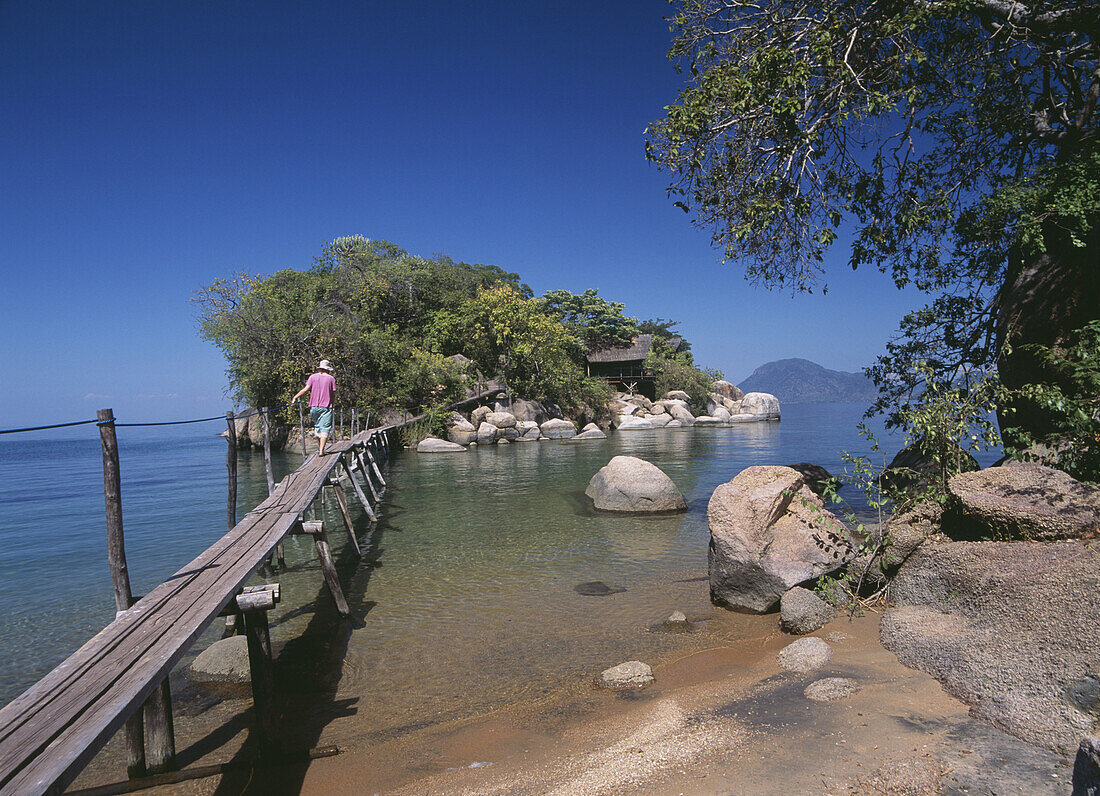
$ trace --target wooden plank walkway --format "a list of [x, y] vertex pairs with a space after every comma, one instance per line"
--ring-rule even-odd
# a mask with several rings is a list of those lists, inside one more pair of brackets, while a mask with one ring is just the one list
[[157, 688], [193, 642], [267, 560], [278, 543], [293, 530], [347, 452], [365, 445], [379, 428], [333, 444], [324, 458], [313, 455], [279, 484], [275, 491], [216, 543], [127, 610], [37, 684], [0, 710], [0, 794], [61, 793], [93, 756]]

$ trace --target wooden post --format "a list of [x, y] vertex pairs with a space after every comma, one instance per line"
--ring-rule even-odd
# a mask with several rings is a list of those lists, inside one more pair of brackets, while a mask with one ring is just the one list
[[341, 587], [325, 532], [323, 522], [315, 521], [306, 521], [301, 524], [302, 532], [313, 536], [319, 557], [323, 574], [329, 590], [336, 604], [338, 612], [345, 617], [350, 615], [350, 611]]
[[338, 479], [333, 478], [330, 483], [340, 508], [342, 517], [352, 543], [356, 550], [357, 554], [361, 557], [362, 553], [354, 528], [343, 489]]
[[228, 480], [227, 515], [228, 530], [231, 530], [236, 524], [237, 482], [237, 440], [235, 426], [235, 413], [231, 410], [226, 412], [228, 430], [227, 439], [228, 445], [227, 458]]
[[340, 438], [343, 439], [344, 431], [344, 410], [341, 406], [339, 414], [340, 434]]
[[[117, 611], [124, 611], [133, 604], [124, 547], [121, 498], [121, 482], [116, 432], [114, 422], [113, 410], [109, 408], [97, 411], [98, 426], [101, 437], [108, 557], [115, 597]], [[143, 712], [139, 709], [125, 724], [125, 739], [127, 750], [127, 774], [130, 779], [144, 777], [146, 773]]]
[[[261, 410], [263, 414], [264, 451], [265, 471], [269, 496], [273, 493], [275, 486], [273, 475], [273, 469], [271, 452], [270, 431], [270, 421], [269, 408], [265, 407]], [[275, 557], [279, 566], [285, 567], [285, 556], [282, 542], [280, 541], [276, 547]]]
[[274, 490], [274, 483], [271, 450], [269, 409], [265, 407], [261, 409], [263, 425], [263, 442], [265, 469], [266, 478], [269, 496]]
[[275, 741], [277, 737], [275, 716], [274, 693], [274, 677], [268, 619], [266, 610], [248, 610], [243, 613], [248, 652], [255, 713], [258, 754], [262, 757], [268, 757], [276, 747]]
[[299, 401], [298, 405], [300, 417], [300, 429], [302, 453], [303, 457], [306, 458], [306, 447], [304, 427], [304, 409]]
[[362, 506], [372, 521], [376, 521], [376, 517], [365, 494], [359, 484], [354, 477], [353, 472], [349, 466], [345, 457], [341, 456], [340, 462], [353, 486]]
[[157, 690], [153, 692], [144, 704], [145, 728], [148, 735], [148, 752], [147, 769], [150, 774], [157, 774], [176, 769], [174, 732], [169, 679], [167, 675]]

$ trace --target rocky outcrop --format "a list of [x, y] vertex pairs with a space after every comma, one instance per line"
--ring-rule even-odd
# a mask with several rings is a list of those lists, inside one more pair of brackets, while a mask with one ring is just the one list
[[717, 603], [748, 612], [761, 613], [773, 609], [787, 589], [842, 567], [852, 556], [855, 550], [847, 539], [848, 531], [841, 521], [825, 508], [820, 498], [806, 486], [802, 475], [787, 467], [757, 466], [748, 468], [715, 490], [708, 505], [708, 519], [711, 535], [708, 559], [711, 597]]
[[462, 415], [455, 413], [452, 416], [446, 427], [446, 436], [449, 441], [461, 445], [466, 445], [477, 440], [477, 427], [463, 417]]
[[685, 402], [685, 404], [690, 402], [690, 397], [686, 392], [679, 390], [673, 390], [668, 392], [667, 392], [664, 398], [670, 400], [677, 400]]
[[898, 607], [887, 610], [881, 624], [881, 641], [904, 664], [935, 676], [949, 693], [970, 705], [972, 713], [1023, 739], [1053, 749], [1074, 749], [1082, 735], [1095, 733], [1100, 712], [1100, 635], [1095, 630], [1100, 611], [1100, 559], [1094, 545], [1080, 539], [1053, 543], [930, 541], [922, 545], [901, 567], [890, 586], [889, 597]]
[[1100, 536], [1100, 487], [1080, 482], [1063, 472], [1036, 463], [1008, 461], [1001, 466], [956, 475], [949, 479], [948, 487], [953, 509], [944, 530], [953, 537], [1046, 540], [1068, 538], [1092, 538]]
[[749, 392], [740, 401], [740, 413], [747, 414], [762, 420], [779, 420], [781, 416], [779, 400], [774, 396], [768, 393], [758, 392]]
[[713, 392], [721, 397], [731, 401], [739, 401], [743, 398], [745, 394], [740, 388], [725, 380], [717, 380], [712, 383], [711, 388]]
[[673, 512], [686, 510], [687, 504], [683, 496], [672, 480], [656, 466], [636, 457], [616, 456], [592, 477], [585, 491], [597, 509], [616, 512], [639, 513]]

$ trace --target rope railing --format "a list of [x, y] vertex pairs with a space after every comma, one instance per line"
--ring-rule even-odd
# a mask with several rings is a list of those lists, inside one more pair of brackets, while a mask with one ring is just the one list
[[[10, 434], [79, 426], [92, 424], [103, 425], [113, 425], [117, 427], [144, 427], [178, 425], [225, 420], [225, 414], [211, 417], [184, 420], [128, 423], [119, 422], [115, 419], [103, 421], [95, 419], [11, 429], [0, 429], [0, 434]], [[245, 419], [251, 417], [271, 413], [289, 407], [293, 404], [282, 405], [264, 410], [258, 410], [245, 414], [235, 416], [236, 419]]]

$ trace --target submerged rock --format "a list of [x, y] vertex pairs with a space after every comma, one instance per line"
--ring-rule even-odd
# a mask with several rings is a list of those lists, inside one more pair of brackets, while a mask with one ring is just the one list
[[187, 670], [187, 676], [192, 682], [199, 683], [217, 682], [226, 683], [249, 683], [251, 679], [246, 636], [236, 635], [217, 641], [197, 656]]
[[860, 690], [860, 686], [853, 680], [847, 678], [834, 677], [818, 680], [810, 684], [804, 691], [804, 696], [811, 700], [821, 702], [832, 702], [852, 696]]
[[777, 663], [785, 670], [804, 674], [822, 667], [832, 659], [832, 649], [824, 640], [814, 637], [810, 637], [797, 640], [786, 647], [777, 655]]
[[601, 581], [595, 581], [578, 584], [573, 587], [576, 593], [586, 596], [607, 596], [613, 594], [625, 592], [627, 589], [620, 587], [613, 587]]
[[629, 661], [603, 671], [600, 676], [599, 681], [600, 685], [606, 688], [616, 689], [625, 688], [639, 688], [648, 685], [654, 681], [651, 667], [641, 661]]
[[584, 493], [592, 499], [595, 507], [600, 510], [632, 513], [639, 512], [648, 513], [682, 511], [687, 509], [686, 501], [673, 481], [655, 465], [636, 457], [616, 456], [592, 477]]

